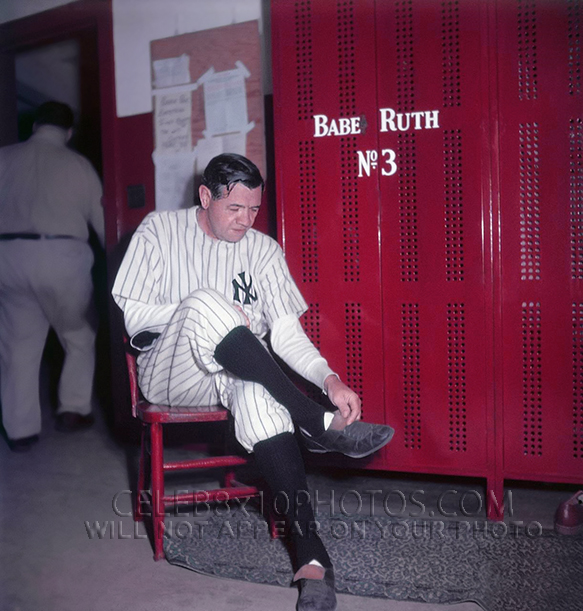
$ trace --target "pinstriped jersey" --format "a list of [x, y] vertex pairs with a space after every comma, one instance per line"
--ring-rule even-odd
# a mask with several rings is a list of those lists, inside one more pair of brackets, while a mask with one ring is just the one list
[[183, 210], [150, 213], [135, 232], [117, 275], [112, 292], [114, 299], [123, 311], [129, 300], [149, 304], [151, 315], [144, 320], [140, 330], [153, 326], [149, 323], [157, 319], [156, 310], [168, 310], [169, 305], [178, 305], [195, 290], [202, 288], [214, 289], [242, 308], [249, 319], [252, 332], [259, 337], [263, 336], [277, 319], [290, 314], [301, 316], [307, 309], [307, 305], [291, 276], [281, 248], [274, 239], [251, 228], [240, 241], [234, 243], [212, 238], [199, 226], [197, 218], [198, 206]]

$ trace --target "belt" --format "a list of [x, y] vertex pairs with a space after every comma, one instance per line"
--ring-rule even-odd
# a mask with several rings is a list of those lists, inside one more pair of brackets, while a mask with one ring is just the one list
[[14, 240], [18, 239], [31, 240], [42, 240], [65, 239], [73, 239], [80, 240], [82, 239], [75, 236], [68, 235], [52, 234], [21, 233], [4, 233], [0, 235], [0, 241]]

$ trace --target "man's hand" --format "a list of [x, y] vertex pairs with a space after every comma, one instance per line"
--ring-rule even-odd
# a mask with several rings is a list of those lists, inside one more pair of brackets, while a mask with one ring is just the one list
[[361, 401], [357, 394], [347, 386], [335, 375], [329, 375], [324, 382], [324, 387], [330, 400], [338, 409], [343, 418], [346, 420], [346, 426], [360, 419], [361, 411]]
[[250, 329], [250, 321], [247, 315], [244, 311], [243, 308], [236, 304], [233, 304], [233, 307], [239, 311], [240, 311], [244, 318], [246, 323], [246, 327]]

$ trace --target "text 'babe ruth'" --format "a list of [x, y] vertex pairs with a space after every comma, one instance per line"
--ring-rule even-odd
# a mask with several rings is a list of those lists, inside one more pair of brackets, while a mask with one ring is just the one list
[[[292, 278], [279, 245], [273, 239], [251, 228], [261, 205], [264, 182], [256, 166], [245, 157], [226, 153], [211, 160], [204, 172], [199, 192], [201, 205], [183, 210], [148, 214], [133, 236], [113, 287], [113, 297], [124, 313], [125, 324], [134, 346], [143, 350], [138, 358], [140, 388], [149, 401], [176, 406], [222, 404], [233, 413], [236, 437], [247, 451], [255, 453], [255, 463], [273, 494], [283, 493], [293, 501], [300, 490], [308, 490], [303, 462], [294, 430], [299, 429], [303, 443], [311, 452], [340, 452], [355, 459], [366, 456], [388, 444], [394, 432], [391, 427], [360, 422], [361, 405], [358, 396], [342, 382], [306, 336], [298, 319], [308, 308]], [[291, 525], [291, 552], [300, 589], [299, 611], [335, 610], [334, 576], [330, 559], [320, 538], [307, 525], [315, 520], [311, 505], [290, 502], [285, 519]], [[301, 393], [272, 358], [262, 341], [268, 331], [273, 351], [296, 372], [326, 392], [336, 411], [328, 411]]]

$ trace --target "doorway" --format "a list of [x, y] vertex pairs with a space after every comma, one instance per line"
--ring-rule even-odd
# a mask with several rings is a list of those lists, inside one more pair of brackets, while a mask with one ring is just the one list
[[[115, 218], [114, 202], [115, 175], [114, 156], [115, 105], [111, 1], [80, 0], [61, 7], [0, 25], [0, 76], [4, 85], [0, 100], [0, 145], [26, 140], [31, 135], [34, 111], [40, 104], [51, 99], [66, 103], [73, 108], [75, 119], [75, 132], [70, 146], [89, 159], [101, 177], [104, 189], [104, 205], [106, 225], [116, 219], [108, 219], [108, 208]], [[101, 320], [97, 341], [97, 362], [95, 386], [97, 402], [107, 417], [111, 415], [110, 368], [106, 257], [94, 235], [91, 240], [96, 255], [93, 273], [97, 306]], [[62, 352], [56, 338], [52, 337], [48, 342], [44, 359], [49, 381], [45, 386], [52, 404], [56, 393], [56, 381], [62, 362]], [[110, 142], [106, 151], [102, 151], [102, 142]]]
[[89, 158], [103, 180], [102, 169], [99, 81], [98, 76], [99, 68], [97, 42], [95, 32], [89, 30], [78, 33], [75, 37], [21, 51], [14, 54], [18, 132], [18, 141], [24, 141], [31, 135], [35, 109], [44, 102], [54, 100], [68, 104], [73, 110], [75, 117], [75, 130], [69, 146]]

